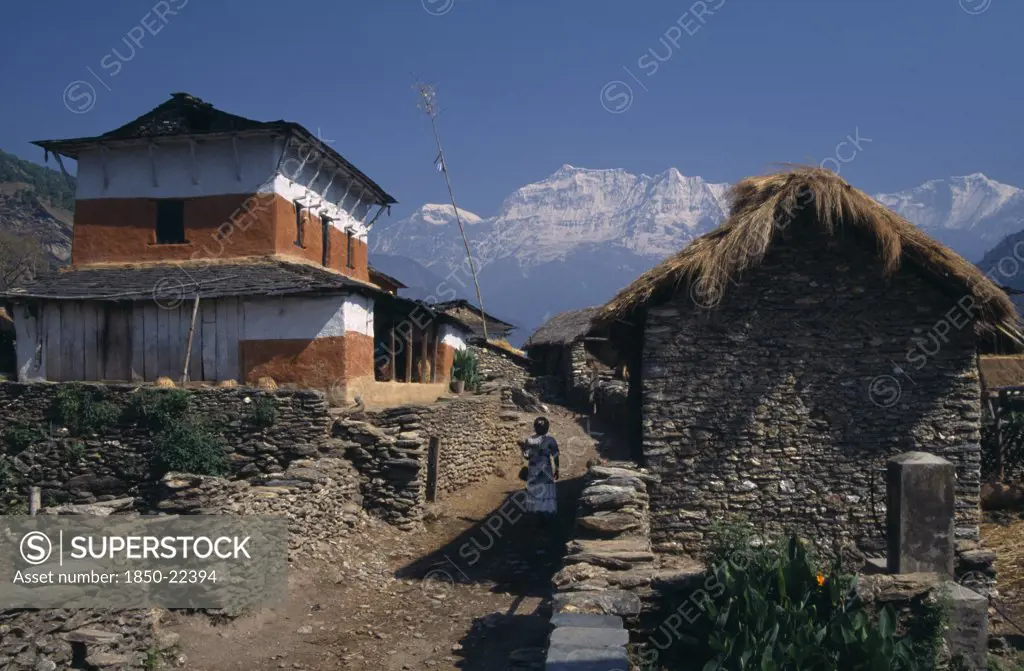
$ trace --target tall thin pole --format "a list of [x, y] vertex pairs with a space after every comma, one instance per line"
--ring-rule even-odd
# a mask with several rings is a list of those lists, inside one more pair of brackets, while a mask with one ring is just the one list
[[438, 158], [440, 167], [445, 179], [450, 199], [458, 226], [463, 240], [476, 291], [482, 324], [484, 340], [488, 341], [487, 323], [482, 296], [475, 266], [468, 241], [455, 199], [448, 169], [436, 123], [436, 110], [435, 101], [436, 93], [432, 85], [426, 84], [416, 84], [422, 100], [421, 107], [429, 117], [438, 152]]

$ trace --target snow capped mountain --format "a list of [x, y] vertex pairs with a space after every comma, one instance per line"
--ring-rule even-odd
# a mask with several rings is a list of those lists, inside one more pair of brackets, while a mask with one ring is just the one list
[[[622, 169], [588, 169], [564, 165], [547, 178], [519, 188], [505, 199], [495, 216], [485, 217], [460, 210], [477, 264], [488, 310], [520, 325], [519, 340], [557, 311], [601, 303], [650, 267], [724, 221], [728, 208], [725, 195], [729, 184], [710, 183], [698, 176], [683, 176], [675, 167], [653, 176], [632, 174]], [[933, 180], [906, 191], [875, 195], [876, 199], [974, 262], [1008, 235], [1024, 230], [1024, 191], [977, 174]], [[465, 261], [464, 250], [451, 205], [426, 204], [407, 218], [378, 227], [371, 239], [373, 254], [409, 257], [442, 278]], [[462, 296], [473, 293], [469, 276], [461, 279], [467, 286], [453, 286]]]
[[980, 173], [975, 173], [966, 176], [932, 180], [912, 189], [896, 193], [874, 195], [877, 200], [921, 228], [934, 238], [951, 247], [969, 260], [978, 262], [985, 253], [1006, 236], [1024, 229], [1024, 190], [997, 182]]
[[[623, 170], [593, 170], [564, 165], [547, 179], [522, 187], [505, 199], [496, 216], [484, 220], [472, 213], [461, 210], [469, 239], [483, 259], [514, 257], [524, 269], [564, 257], [582, 245], [612, 245], [642, 256], [661, 258], [720, 223], [725, 217], [723, 195], [728, 184], [709, 184], [699, 177], [685, 177], [674, 168], [653, 177], [631, 174]], [[427, 266], [451, 266], [461, 258], [461, 245], [451, 249], [447, 244], [458, 237], [457, 227], [442, 226], [454, 222], [453, 207], [427, 203], [407, 218], [379, 231], [372, 251], [418, 259]], [[440, 225], [447, 234], [439, 238], [436, 229], [423, 224]]]

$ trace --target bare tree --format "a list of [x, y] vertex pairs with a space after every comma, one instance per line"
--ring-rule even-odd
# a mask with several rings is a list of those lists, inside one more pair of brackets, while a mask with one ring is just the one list
[[21, 283], [31, 279], [48, 266], [47, 257], [39, 241], [32, 237], [25, 235], [21, 235], [8, 231], [0, 230], [0, 292], [7, 291]]
[[463, 223], [461, 219], [454, 195], [446, 161], [436, 123], [437, 110], [436, 103], [436, 93], [434, 85], [419, 83], [415, 84], [421, 99], [419, 106], [429, 117], [434, 138], [438, 149], [437, 164], [445, 179], [450, 199], [458, 226], [463, 240], [475, 287], [481, 318], [484, 340], [488, 341], [487, 323], [482, 296], [475, 266]]

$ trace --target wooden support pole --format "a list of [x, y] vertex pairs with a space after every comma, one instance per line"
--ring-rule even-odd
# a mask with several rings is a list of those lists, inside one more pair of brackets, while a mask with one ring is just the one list
[[390, 329], [390, 381], [395, 382], [397, 377], [396, 339], [394, 322], [392, 321]]
[[421, 329], [421, 366], [420, 383], [427, 383], [427, 374], [429, 362], [428, 353], [428, 329], [425, 327]]
[[406, 348], [405, 371], [405, 382], [412, 382], [413, 347], [413, 328], [411, 325], [406, 334]]
[[195, 330], [200, 298], [197, 292], [194, 300], [187, 343], [182, 380], [183, 384], [189, 382], [189, 369], [191, 357], [191, 353]]
[[431, 360], [431, 382], [436, 384], [438, 376], [437, 373], [438, 360], [439, 338], [440, 333], [438, 325], [435, 323], [433, 327], [432, 351]]
[[30, 486], [29, 509], [29, 514], [34, 517], [38, 512], [41, 506], [41, 488], [38, 486]]

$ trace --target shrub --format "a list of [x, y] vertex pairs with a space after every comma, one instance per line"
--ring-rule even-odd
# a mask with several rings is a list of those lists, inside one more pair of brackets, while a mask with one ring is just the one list
[[786, 541], [772, 540], [752, 548], [749, 537], [734, 531], [729, 538], [718, 540], [713, 547], [700, 599], [691, 594], [690, 601], [703, 611], [684, 636], [687, 657], [698, 669], [731, 671], [801, 669], [828, 671], [888, 669], [907, 671], [932, 668], [935, 656], [934, 636], [925, 635], [917, 638], [897, 633], [896, 616], [890, 606], [880, 610], [874, 622], [854, 590], [856, 577], [845, 573], [838, 563], [821, 572], [805, 544], [794, 535]]
[[153, 447], [150, 466], [152, 477], [158, 478], [171, 471], [183, 472], [201, 475], [223, 475], [227, 470], [227, 460], [222, 439], [209, 421], [190, 415], [192, 408], [192, 397], [188, 391], [178, 388], [143, 388], [134, 393], [128, 408], [132, 419], [138, 426], [149, 430], [153, 437]]
[[106, 391], [101, 387], [89, 388], [83, 385], [72, 384], [59, 387], [55, 395], [54, 412], [59, 422], [68, 429], [71, 434], [77, 436], [99, 433], [117, 422], [120, 415], [119, 409], [106, 399]]
[[132, 395], [129, 408], [133, 421], [140, 426], [156, 432], [163, 430], [186, 415], [191, 407], [189, 393], [184, 390], [176, 388], [157, 389], [153, 388], [141, 388]]
[[226, 473], [228, 464], [223, 441], [208, 423], [192, 418], [183, 418], [179, 421], [172, 422], [160, 431], [154, 438], [153, 469], [155, 477], [161, 477], [168, 472], [173, 471], [202, 475], [222, 475]]
[[17, 455], [33, 445], [33, 444], [42, 440], [46, 437], [41, 431], [34, 427], [23, 424], [14, 424], [6, 429], [3, 434], [3, 442], [8, 454], [13, 455]]
[[275, 424], [277, 420], [277, 405], [275, 401], [272, 397], [261, 395], [252, 402], [250, 410], [250, 420], [252, 424], [258, 428], [263, 429], [269, 428]]

